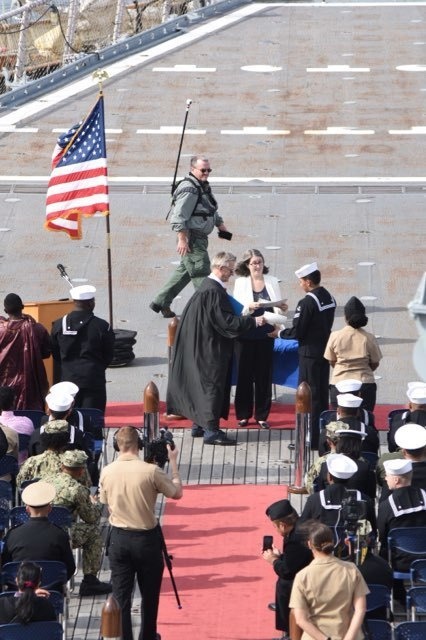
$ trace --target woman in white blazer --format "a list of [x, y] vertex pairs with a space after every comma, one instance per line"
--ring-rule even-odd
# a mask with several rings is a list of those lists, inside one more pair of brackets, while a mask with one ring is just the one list
[[[251, 417], [264, 429], [270, 428], [267, 420], [270, 410], [272, 398], [272, 361], [274, 340], [267, 335], [273, 331], [273, 326], [267, 324], [248, 332], [235, 342], [235, 349], [238, 373], [235, 400], [235, 410], [239, 427], [247, 426]], [[266, 311], [282, 314], [287, 310], [288, 306], [283, 304], [278, 307], [268, 307], [260, 306], [259, 300], [281, 300], [281, 293], [277, 278], [267, 275], [269, 270], [265, 265], [263, 255], [256, 249], [248, 249], [244, 254], [242, 260], [237, 265], [235, 273], [239, 276], [236, 280], [233, 295], [243, 306], [242, 315], [261, 316]]]

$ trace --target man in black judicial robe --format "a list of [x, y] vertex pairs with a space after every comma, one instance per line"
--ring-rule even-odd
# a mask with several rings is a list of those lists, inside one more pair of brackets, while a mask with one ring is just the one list
[[229, 413], [232, 359], [233, 353], [233, 340], [248, 330], [265, 324], [263, 316], [256, 317], [236, 315], [231, 300], [226, 291], [225, 284], [233, 274], [236, 258], [232, 253], [220, 252], [212, 259], [211, 272], [188, 302], [182, 314], [176, 338], [167, 392], [167, 413], [181, 415], [193, 420], [194, 424], [192, 435], [196, 437], [203, 436], [205, 444], [234, 445], [237, 441], [229, 439], [219, 428], [220, 417], [226, 419]]

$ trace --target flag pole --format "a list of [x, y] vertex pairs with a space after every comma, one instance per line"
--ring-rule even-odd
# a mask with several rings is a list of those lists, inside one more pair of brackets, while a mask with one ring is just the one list
[[[109, 314], [109, 322], [112, 329], [113, 327], [113, 303], [112, 280], [112, 271], [111, 248], [110, 219], [110, 212], [109, 210], [105, 217], [106, 225], [106, 237], [107, 259], [107, 268], [108, 290]], [[99, 96], [103, 97], [103, 81], [107, 79], [109, 76], [106, 70], [98, 69], [91, 75], [97, 81], [99, 89]]]

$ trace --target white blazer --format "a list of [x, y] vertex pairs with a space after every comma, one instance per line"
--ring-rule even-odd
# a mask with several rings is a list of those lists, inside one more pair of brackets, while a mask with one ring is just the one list
[[[249, 304], [254, 301], [251, 279], [250, 275], [246, 277], [244, 276], [236, 278], [233, 293], [234, 298], [244, 305], [242, 315], [249, 315], [250, 313]], [[268, 275], [264, 275], [265, 286], [271, 301], [277, 300], [281, 300], [281, 295], [279, 283], [276, 277]], [[278, 307], [274, 307], [274, 312], [284, 316], [284, 312]]]

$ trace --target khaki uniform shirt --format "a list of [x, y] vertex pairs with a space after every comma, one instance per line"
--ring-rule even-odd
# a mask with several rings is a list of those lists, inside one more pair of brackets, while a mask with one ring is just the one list
[[[353, 614], [353, 599], [370, 592], [361, 574], [355, 564], [337, 559], [333, 555], [325, 558], [314, 559], [309, 565], [296, 574], [290, 598], [290, 608], [304, 609], [310, 620], [321, 632], [335, 640], [341, 640], [347, 631]], [[302, 636], [302, 640], [313, 640], [305, 631]], [[364, 636], [361, 631], [357, 636], [357, 640], [361, 640]]]
[[332, 370], [331, 384], [335, 384], [340, 381], [353, 378], [359, 380], [364, 383], [374, 383], [374, 375], [369, 364], [373, 363], [377, 363], [382, 359], [382, 354], [380, 348], [374, 335], [362, 329], [355, 329], [347, 325], [342, 329], [331, 333], [324, 354], [325, 359], [337, 362]]
[[100, 480], [100, 501], [108, 505], [110, 513], [109, 521], [112, 526], [125, 529], [148, 530], [155, 528], [157, 523], [154, 511], [158, 493], [171, 498], [175, 496], [177, 488], [166, 474], [157, 465], [145, 462], [135, 455], [128, 453], [119, 454], [118, 459], [102, 469]]

